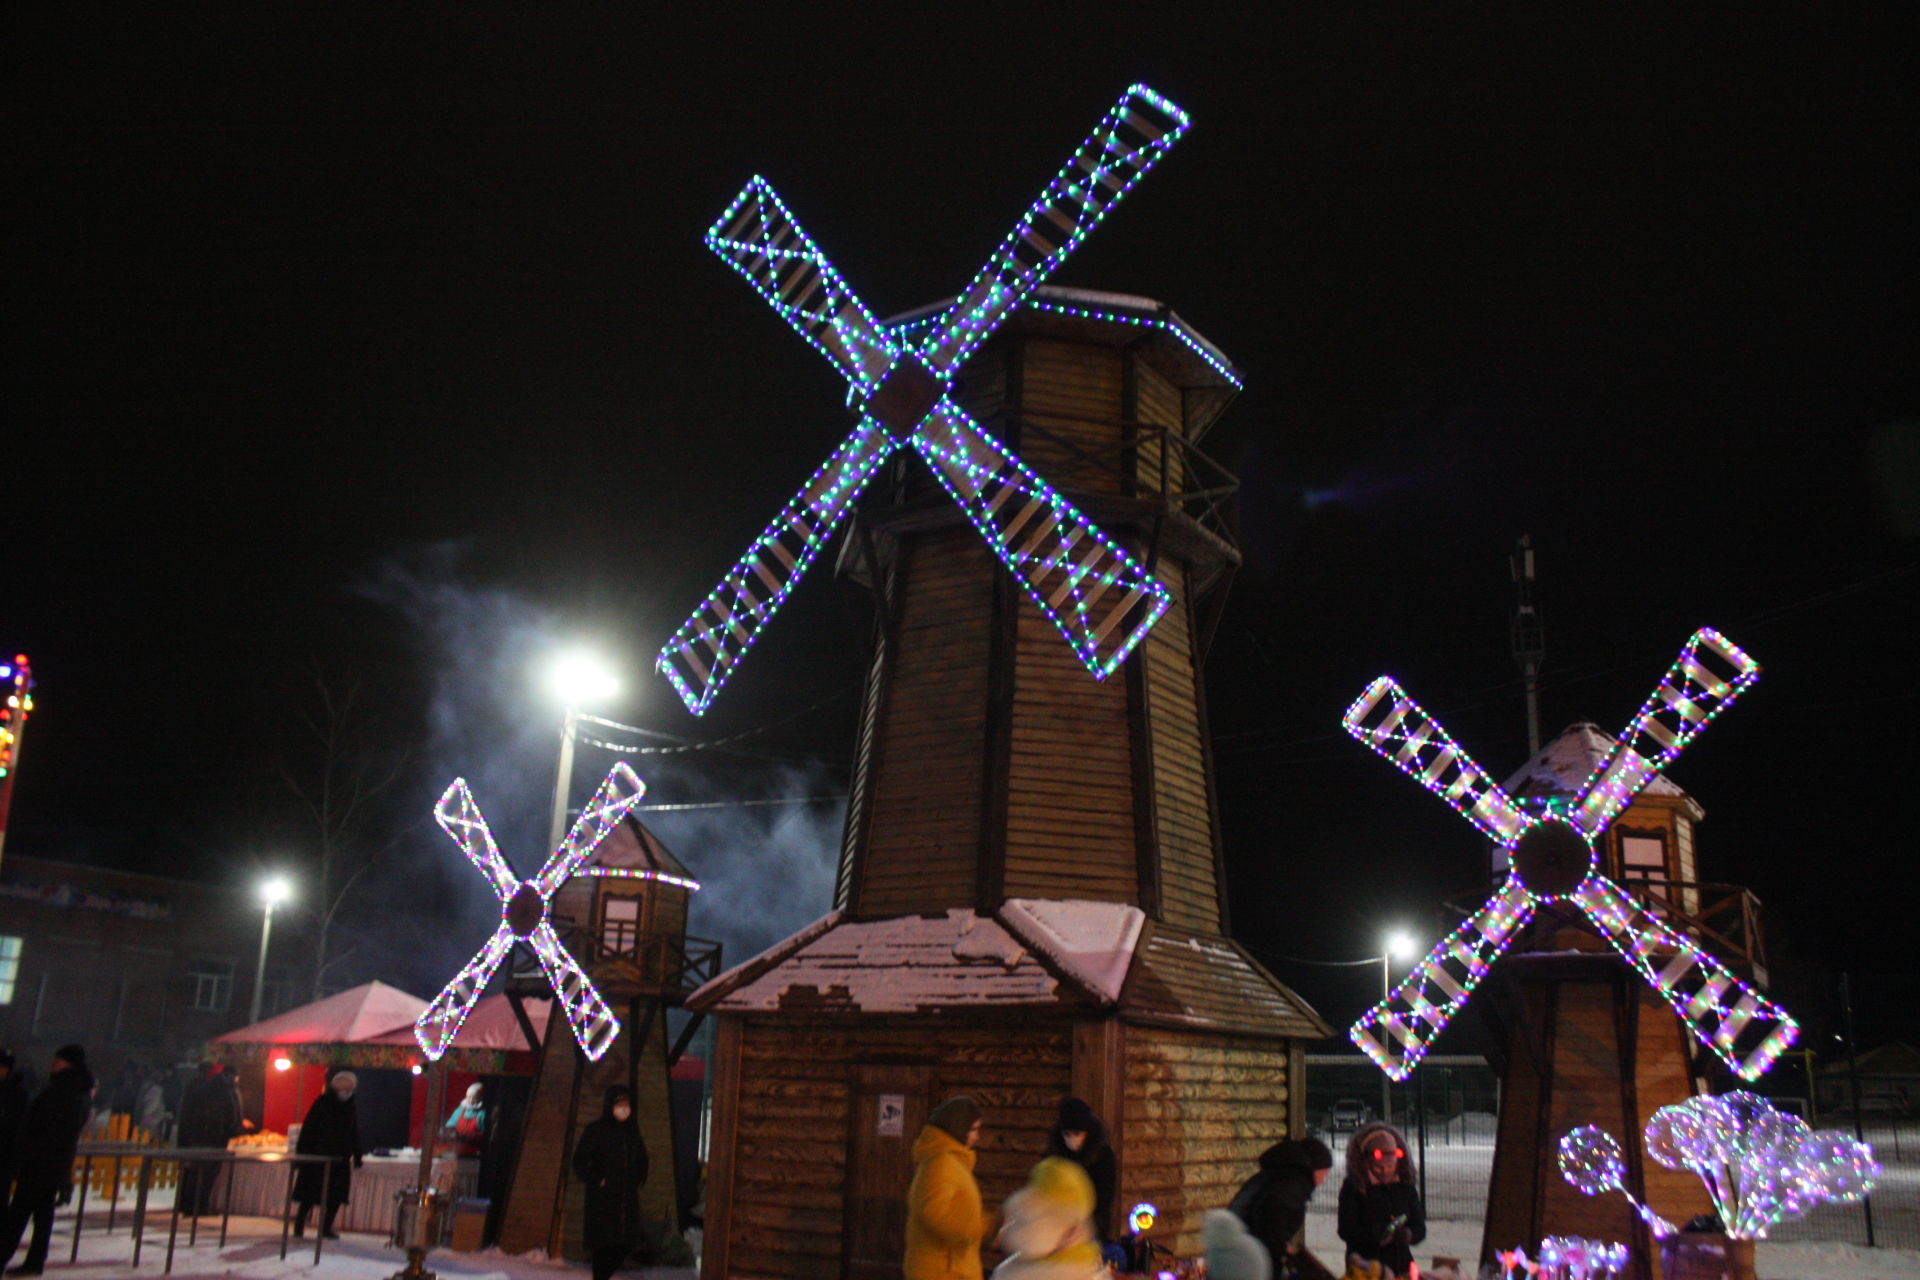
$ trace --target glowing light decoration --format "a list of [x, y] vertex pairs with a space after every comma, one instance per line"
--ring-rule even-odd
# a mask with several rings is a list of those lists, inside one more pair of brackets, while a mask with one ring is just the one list
[[1133, 1207], [1129, 1213], [1128, 1221], [1130, 1230], [1136, 1234], [1143, 1234], [1155, 1225], [1158, 1215], [1157, 1207], [1149, 1202], [1141, 1202]]
[[436, 805], [435, 818], [489, 880], [502, 906], [502, 921], [477, 955], [448, 984], [415, 1022], [414, 1037], [429, 1060], [438, 1060], [454, 1040], [492, 976], [516, 942], [526, 942], [533, 951], [584, 1054], [590, 1061], [599, 1059], [616, 1039], [621, 1026], [591, 981], [563, 945], [548, 918], [551, 898], [645, 793], [645, 785], [629, 765], [617, 763], [553, 854], [533, 877], [523, 881], [516, 877], [500, 852], [463, 779], [455, 779]]
[[1795, 1020], [1682, 934], [1662, 922], [1599, 872], [1595, 842], [1638, 792], [1759, 677], [1759, 664], [1718, 632], [1705, 627], [1695, 634], [1574, 799], [1524, 807], [1508, 796], [1392, 678], [1383, 675], [1367, 686], [1342, 717], [1346, 731], [1438, 795], [1506, 852], [1510, 872], [1494, 898], [1431, 951], [1390, 996], [1354, 1023], [1349, 1037], [1393, 1078], [1404, 1079], [1540, 903], [1569, 902], [1582, 908], [1602, 937], [1658, 991], [1700, 1041], [1743, 1079], [1757, 1079], [1798, 1036]]
[[1625, 1155], [1617, 1140], [1596, 1126], [1583, 1126], [1564, 1135], [1559, 1145], [1559, 1166], [1564, 1179], [1587, 1196], [1596, 1196], [1612, 1190], [1625, 1196], [1656, 1239], [1672, 1236], [1678, 1228], [1631, 1194], [1625, 1184], [1626, 1170]]
[[1543, 1280], [1611, 1280], [1625, 1272], [1630, 1253], [1624, 1244], [1570, 1236], [1554, 1236], [1541, 1241], [1534, 1273]]
[[[1777, 1110], [1760, 1097], [1745, 1091], [1715, 1096], [1697, 1096], [1659, 1110], [1649, 1120], [1643, 1133], [1647, 1153], [1667, 1168], [1690, 1171], [1702, 1179], [1729, 1238], [1763, 1240], [1775, 1224], [1805, 1214], [1821, 1202], [1852, 1202], [1869, 1194], [1882, 1172], [1870, 1146], [1839, 1130], [1814, 1131], [1800, 1118]], [[1618, 1178], [1595, 1177], [1588, 1152], [1599, 1145], [1619, 1143], [1590, 1126], [1563, 1137], [1559, 1151], [1562, 1176], [1582, 1193], [1593, 1196], [1617, 1187]]]
[[1183, 135], [1190, 119], [1179, 107], [1142, 85], [1133, 85], [1100, 122], [956, 300], [932, 320], [891, 327], [877, 321], [763, 178], [754, 177], [705, 236], [708, 245], [762, 294], [780, 317], [848, 377], [848, 400], [859, 416], [854, 428], [661, 650], [655, 663], [694, 714], [703, 714], [883, 461], [903, 447], [913, 448], [1097, 679], [1112, 673], [1171, 604], [1171, 595], [1138, 561], [977, 425], [947, 393], [959, 368]]
[[[11, 663], [0, 663], [0, 680], [11, 687], [0, 710], [0, 780], [10, 777], [15, 767], [19, 744], [26, 722], [34, 708], [32, 668], [26, 654], [16, 654]], [[0, 810], [0, 831], [4, 830], [4, 810]]]
[[699, 881], [655, 870], [602, 867], [581, 868], [577, 874], [588, 877], [630, 879], [656, 882], [697, 892], [701, 887]]

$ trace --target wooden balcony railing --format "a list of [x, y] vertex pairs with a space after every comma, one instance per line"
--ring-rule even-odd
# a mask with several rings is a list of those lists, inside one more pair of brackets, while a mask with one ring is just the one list
[[[588, 971], [595, 983], [612, 995], [653, 995], [675, 1004], [720, 972], [722, 943], [665, 932], [641, 932], [630, 922], [608, 922], [603, 928], [593, 931], [582, 926], [558, 927], [564, 945]], [[531, 952], [517, 948], [509, 978], [516, 980], [539, 978], [541, 973]]]

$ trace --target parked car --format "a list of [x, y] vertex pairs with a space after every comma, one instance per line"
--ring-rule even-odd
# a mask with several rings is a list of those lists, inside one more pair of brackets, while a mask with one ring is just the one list
[[1341, 1099], [1330, 1106], [1325, 1114], [1323, 1125], [1324, 1131], [1330, 1134], [1355, 1131], [1374, 1119], [1372, 1109], [1365, 1103], [1356, 1099]]

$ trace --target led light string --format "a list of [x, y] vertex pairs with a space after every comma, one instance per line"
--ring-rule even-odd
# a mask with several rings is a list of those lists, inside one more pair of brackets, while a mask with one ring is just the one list
[[[900, 348], [877, 321], [763, 178], [755, 176], [707, 233], [707, 245], [748, 281], [786, 322], [849, 377], [848, 400], [863, 413], [859, 425], [663, 647], [655, 663], [694, 715], [703, 714], [805, 572], [852, 502], [891, 451], [910, 439], [986, 541], [1098, 679], [1112, 672], [1171, 604], [1171, 594], [1059, 495], [998, 446], [946, 399], [947, 383], [971, 354], [1185, 132], [1187, 115], [1160, 95], [1136, 84], [1101, 121], [968, 286], [912, 347]], [[1047, 512], [1017, 549], [1009, 539], [1043, 507]], [[1093, 605], [1114, 594], [1098, 617]]]
[[[1538, 905], [1566, 900], [1582, 909], [1598, 934], [1667, 1001], [1694, 1037], [1743, 1079], [1755, 1080], [1797, 1039], [1798, 1027], [1789, 1014], [1631, 898], [1597, 870], [1593, 843], [1638, 792], [1758, 677], [1759, 665], [1717, 631], [1704, 627], [1693, 636], [1578, 795], [1570, 801], [1551, 796], [1524, 807], [1517, 805], [1399, 685], [1387, 675], [1372, 681], [1346, 710], [1341, 723], [1352, 736], [1429, 789], [1497, 843], [1508, 858], [1510, 872], [1500, 892], [1429, 954], [1397, 988], [1353, 1024], [1348, 1035], [1394, 1079], [1404, 1079]], [[1543, 892], [1525, 885], [1515, 859], [1529, 838], [1583, 841], [1589, 858], [1587, 873], [1569, 893]], [[1732, 679], [1722, 679], [1703, 664], [1703, 650], [1734, 669]], [[1653, 756], [1642, 756], [1635, 742], [1658, 743]]]
[[615, 1040], [621, 1026], [602, 997], [554, 932], [549, 917], [552, 896], [645, 794], [645, 785], [625, 761], [616, 764], [556, 849], [536, 874], [524, 881], [515, 876], [502, 855], [463, 778], [449, 785], [435, 809], [436, 820], [487, 878], [501, 904], [501, 921], [482, 949], [433, 1000], [416, 1021], [413, 1036], [428, 1060], [438, 1060], [451, 1046], [491, 978], [518, 940], [532, 947], [582, 1051], [596, 1061]]
[[11, 689], [0, 712], [0, 780], [9, 777], [15, 765], [17, 742], [27, 720], [34, 709], [33, 684], [30, 663], [26, 654], [16, 654], [11, 663], [0, 663], [0, 681], [10, 682]]

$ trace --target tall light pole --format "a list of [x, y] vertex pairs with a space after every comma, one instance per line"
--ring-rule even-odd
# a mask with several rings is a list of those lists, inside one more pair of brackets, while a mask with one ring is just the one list
[[[1382, 968], [1382, 998], [1383, 1002], [1391, 997], [1391, 962], [1395, 959], [1407, 960], [1417, 954], [1417, 946], [1412, 937], [1403, 931], [1395, 931], [1386, 936], [1381, 960]], [[1381, 1076], [1381, 1120], [1391, 1124], [1392, 1113], [1389, 1077], [1383, 1072]]]
[[557, 848], [567, 829], [568, 795], [571, 780], [578, 714], [581, 705], [610, 698], [619, 691], [618, 678], [590, 654], [574, 652], [562, 657], [551, 669], [549, 684], [562, 700], [564, 711], [558, 763], [552, 803], [548, 848]]
[[270, 938], [271, 923], [275, 906], [291, 897], [291, 885], [285, 877], [275, 875], [262, 882], [258, 887], [258, 894], [263, 905], [263, 923], [252, 993], [249, 1024], [258, 1023], [261, 1015], [264, 974]]

